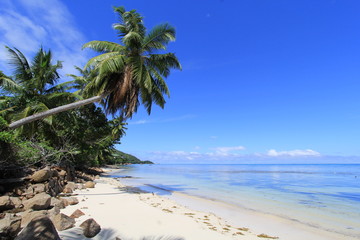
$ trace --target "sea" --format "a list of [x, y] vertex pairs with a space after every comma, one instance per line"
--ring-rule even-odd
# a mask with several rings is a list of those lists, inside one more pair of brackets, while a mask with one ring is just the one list
[[219, 202], [275, 216], [326, 231], [334, 232], [343, 235], [345, 239], [349, 238], [360, 239], [360, 164], [228, 164], [224, 165], [218, 164], [188, 164], [155, 164], [151, 165], [128, 165], [121, 171], [114, 173], [113, 177], [119, 177], [125, 184], [141, 188], [142, 190], [168, 196], [178, 193]]

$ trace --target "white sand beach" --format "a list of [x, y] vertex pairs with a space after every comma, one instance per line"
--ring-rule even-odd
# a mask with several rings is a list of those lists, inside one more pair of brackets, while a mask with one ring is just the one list
[[[86, 214], [78, 219], [76, 226], [88, 218], [94, 218], [100, 225], [102, 230], [94, 239], [114, 239], [117, 237], [123, 240], [132, 239], [157, 239], [162, 236], [165, 239], [177, 239], [177, 238], [190, 240], [209, 239], [207, 240], [243, 239], [247, 240], [259, 238], [252, 233], [229, 226], [226, 222], [212, 214], [193, 211], [182, 206], [172, 201], [150, 193], [140, 193], [135, 189], [127, 188], [113, 179], [102, 178], [97, 181], [96, 188], [76, 191], [78, 194], [79, 204], [66, 207], [62, 212], [70, 216], [77, 208]], [[81, 235], [81, 231], [78, 227], [59, 232], [61, 238], [65, 240], [69, 239], [88, 239]]]
[[[275, 217], [265, 216], [258, 213], [245, 210], [241, 212], [230, 208], [222, 208], [221, 203], [195, 199], [191, 197], [178, 195], [182, 205], [169, 198], [150, 193], [143, 192], [136, 188], [128, 187], [111, 178], [102, 177], [96, 181], [96, 187], [91, 189], [77, 190], [76, 193], [80, 204], [69, 206], [61, 211], [69, 216], [78, 208], [86, 214], [77, 219], [75, 228], [59, 232], [60, 237], [65, 240], [76, 239], [86, 239], [78, 226], [86, 219], [93, 218], [100, 224], [102, 231], [92, 239], [107, 239], [136, 240], [155, 239], [218, 240], [242, 239], [247, 240], [272, 239], [268, 237], [290, 240], [311, 239], [321, 240], [330, 239], [344, 239], [339, 236], [329, 233], [318, 232], [313, 228], [309, 228]], [[217, 208], [222, 209], [222, 218], [210, 212], [216, 212]], [[184, 206], [186, 202], [193, 209], [202, 209], [196, 211]], [[267, 234], [267, 238], [261, 238], [260, 234]]]

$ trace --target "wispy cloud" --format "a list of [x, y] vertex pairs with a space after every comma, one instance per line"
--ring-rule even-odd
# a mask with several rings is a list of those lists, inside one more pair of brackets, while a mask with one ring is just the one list
[[185, 115], [184, 115], [176, 117], [164, 119], [159, 121], [160, 122], [164, 122], [162, 123], [168, 122], [172, 122], [176, 121], [185, 120], [196, 118], [196, 115], [191, 114], [187, 114]]
[[[240, 152], [245, 150], [245, 146], [235, 146], [233, 147], [222, 147], [212, 148], [210, 152], [187, 151], [160, 151], [148, 153], [146, 159], [149, 159], [155, 162], [181, 163], [243, 163], [316, 163], [320, 163], [323, 161], [329, 161], [333, 162], [337, 159], [322, 155], [318, 152], [310, 149], [285, 151], [277, 151], [273, 149], [265, 153], [257, 154], [247, 154]], [[200, 147], [195, 149], [200, 150]]]
[[273, 157], [288, 156], [292, 157], [305, 156], [319, 156], [322, 155], [318, 152], [310, 149], [300, 150], [282, 151], [277, 151], [274, 149], [272, 149], [267, 152], [267, 155]]
[[157, 161], [170, 161], [189, 160], [193, 160], [200, 159], [202, 156], [203, 155], [197, 152], [176, 151], [169, 151], [167, 152], [157, 151], [155, 152], [151, 152], [150, 155], [150, 159]]
[[185, 120], [192, 119], [196, 117], [196, 115], [186, 114], [188, 115], [184, 115], [176, 117], [163, 119], [160, 119], [144, 120], [131, 121], [130, 120], [129, 125], [139, 125], [143, 124], [158, 123], [162, 123], [175, 122]]
[[[8, 59], [4, 45], [17, 48], [27, 56], [31, 56], [43, 45], [46, 49], [51, 48], [54, 60], [59, 60], [63, 61], [63, 69], [60, 71], [63, 76], [68, 73], [75, 73], [73, 65], [83, 66], [87, 59], [86, 52], [81, 51], [81, 47], [87, 40], [78, 28], [77, 28], [73, 17], [64, 4], [58, 0], [34, 0], [30, 1], [26, 0], [17, 0], [13, 1], [3, 1], [0, 4], [0, 34], [2, 37], [0, 41], [0, 53], [1, 59]], [[12, 73], [5, 61], [1, 61], [1, 68], [8, 73]], [[21, 9], [26, 13], [22, 15], [16, 10]]]
[[[189, 151], [171, 151], [165, 152], [161, 151], [151, 152], [150, 155], [153, 155], [149, 158], [156, 161], [173, 161], [192, 160], [197, 161], [195, 160], [202, 161], [210, 162], [212, 161], [233, 160], [237, 157], [244, 156], [237, 152], [240, 151], [245, 150], [245, 147], [241, 146], [237, 146], [233, 147], [219, 147], [211, 149], [213, 151], [202, 153], [195, 151], [187, 152]], [[195, 149], [200, 150], [199, 145]]]
[[220, 147], [214, 148], [215, 152], [215, 153], [225, 155], [229, 154], [230, 152], [239, 151], [245, 150], [245, 147], [243, 146], [235, 146], [231, 147]]
[[313, 155], [290, 155], [270, 156], [266, 153], [260, 154], [231, 154], [225, 155], [214, 152], [202, 153], [195, 151], [158, 151], [156, 152], [133, 152], [133, 154], [143, 159], [150, 160], [156, 163], [174, 163], [215, 164], [323, 164], [340, 163], [344, 164], [349, 163], [360, 163], [360, 156], [345, 156]]
[[128, 124], [133, 125], [140, 125], [145, 124], [150, 122], [146, 120], [139, 120], [137, 121], [131, 122]]

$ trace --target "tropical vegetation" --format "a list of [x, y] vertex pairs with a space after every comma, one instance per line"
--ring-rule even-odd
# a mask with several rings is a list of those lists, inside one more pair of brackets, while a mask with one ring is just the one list
[[16, 128], [33, 121], [84, 105], [96, 102], [101, 101], [107, 113], [113, 114], [123, 118], [130, 118], [137, 110], [140, 103], [144, 105], [150, 115], [153, 103], [163, 108], [165, 104], [164, 94], [169, 96], [169, 91], [164, 79], [169, 76], [171, 69], [181, 69], [181, 65], [174, 53], [158, 53], [162, 50], [165, 50], [168, 43], [175, 40], [175, 29], [168, 24], [162, 24], [155, 27], [147, 33], [140, 14], [135, 10], [127, 11], [122, 7], [115, 7], [114, 10], [119, 15], [120, 23], [113, 24], [113, 27], [116, 31], [121, 44], [105, 41], [94, 41], [84, 44], [83, 48], [90, 48], [101, 53], [100, 55], [90, 59], [85, 68], [94, 72], [91, 79], [89, 79], [84, 91], [83, 96], [89, 98], [70, 104], [46, 111], [24, 118], [9, 125], [10, 128]]
[[61, 81], [58, 70], [62, 68], [62, 63], [53, 59], [52, 52], [41, 47], [30, 61], [24, 55], [19, 49], [7, 47], [10, 58], [10, 63], [13, 68], [13, 73], [9, 77], [0, 70], [0, 166], [7, 168], [41, 163], [52, 164], [71, 164], [77, 166], [87, 166], [114, 163], [140, 162], [135, 157], [118, 151], [114, 147], [125, 134], [127, 119], [131, 118], [141, 104], [151, 113], [152, 105], [155, 104], [163, 108], [165, 104], [165, 96], [169, 96], [169, 90], [164, 80], [169, 76], [171, 69], [182, 69], [174, 53], [164, 53], [169, 42], [175, 40], [175, 29], [168, 24], [159, 25], [147, 32], [142, 20], [142, 16], [134, 10], [127, 11], [122, 7], [115, 7], [114, 11], [118, 14], [120, 22], [112, 25], [119, 37], [120, 44], [106, 41], [91, 41], [82, 47], [93, 49], [101, 54], [89, 60], [84, 69], [76, 67], [80, 75], [69, 75], [72, 80], [65, 82]]

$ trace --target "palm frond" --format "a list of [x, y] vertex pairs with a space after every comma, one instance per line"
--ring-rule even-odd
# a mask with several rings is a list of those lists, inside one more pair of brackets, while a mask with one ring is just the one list
[[100, 55], [94, 57], [89, 60], [85, 66], [84, 69], [95, 68], [98, 70], [98, 64], [105, 60], [105, 59], [116, 56], [125, 56], [118, 52], [107, 52], [109, 53], [104, 53]]
[[112, 26], [114, 30], [116, 30], [118, 32], [118, 36], [121, 37], [125, 36], [128, 32], [128, 30], [126, 26], [126, 25], [119, 23], [114, 23], [116, 24], [112, 24], [114, 25]]
[[121, 47], [117, 49], [118, 44], [113, 43], [110, 48], [110, 43], [99, 41], [93, 41], [84, 45], [84, 47], [89, 47], [95, 50], [104, 53], [89, 60], [85, 68], [90, 67], [96, 69], [97, 75], [87, 85], [84, 91], [84, 95], [93, 94], [106, 94], [103, 103], [107, 113], [118, 114], [125, 118], [131, 117], [133, 113], [137, 111], [138, 106], [142, 103], [150, 114], [152, 103], [164, 108], [165, 101], [164, 96], [170, 94], [164, 78], [168, 77], [171, 69], [181, 69], [181, 66], [174, 53], [162, 54], [153, 54], [154, 51], [166, 49], [168, 43], [175, 40], [175, 29], [168, 24], [163, 24], [153, 28], [147, 35], [142, 16], [135, 10], [127, 11], [122, 7], [114, 8], [114, 10], [119, 16], [119, 22], [113, 25], [122, 43]]
[[12, 115], [12, 120], [18, 120], [26, 117], [30, 115], [31, 115], [31, 110], [32, 110], [31, 106], [28, 106], [23, 109], [24, 110], [19, 111], [16, 113]]
[[155, 104], [159, 106], [163, 109], [165, 105], [166, 101], [165, 100], [162, 92], [159, 88], [155, 87], [153, 87], [151, 94], [152, 95], [152, 99], [155, 103]]
[[50, 88], [45, 91], [46, 94], [50, 93], [59, 92], [63, 92], [74, 88], [75, 83], [76, 85], [76, 80], [72, 80], [70, 81], [64, 82], [56, 85]]
[[54, 85], [60, 77], [60, 76], [57, 70], [62, 68], [62, 64], [61, 61], [57, 61], [53, 66], [52, 61], [52, 53], [50, 50], [46, 51], [41, 47], [33, 59], [31, 69], [32, 74], [32, 78], [28, 80], [25, 84], [28, 88], [32, 89], [36, 92], [41, 94], [45, 92], [47, 85]]
[[30, 66], [27, 60], [23, 54], [16, 48], [12, 49], [10, 47], [6, 46], [5, 47], [8, 51], [10, 55], [10, 61], [9, 63], [15, 67], [14, 72], [14, 74], [18, 79], [27, 80], [32, 78], [32, 75], [30, 70]]
[[118, 15], [120, 22], [123, 22], [124, 20], [122, 16], [123, 16], [123, 15], [126, 11], [124, 7], [122, 6], [118, 7], [113, 7], [114, 12], [118, 13]]
[[140, 47], [143, 39], [143, 37], [137, 32], [132, 31], [128, 33], [122, 38], [122, 42], [126, 45], [124, 46]]
[[[48, 106], [46, 104], [42, 103], [38, 103], [38, 104], [33, 105], [32, 110], [33, 108], [34, 113], [43, 112], [49, 110]], [[42, 121], [50, 125], [52, 124], [53, 120], [53, 116], [48, 116], [50, 117], [47, 117], [41, 120]]]
[[140, 92], [141, 94], [141, 101], [145, 108], [148, 114], [151, 114], [152, 106], [153, 99], [152, 98], [151, 92], [147, 91], [149, 90], [145, 88], [141, 88]]
[[22, 89], [21, 84], [20, 86], [17, 82], [10, 78], [5, 76], [1, 71], [0, 74], [0, 89], [2, 89], [8, 92], [13, 93], [11, 92], [16, 92], [20, 89]]
[[176, 35], [175, 28], [168, 24], [162, 24], [154, 27], [146, 36], [143, 42], [143, 50], [151, 52], [155, 49], [166, 49], [166, 45], [171, 41], [175, 41], [175, 33]]
[[52, 107], [56, 107], [60, 102], [61, 104], [68, 103], [75, 101], [77, 98], [77, 96], [70, 92], [57, 92], [45, 95], [44, 96], [44, 100], [46, 100], [48, 101], [48, 105], [51, 105]]
[[182, 69], [181, 65], [178, 60], [174, 53], [168, 53], [164, 54], [152, 54], [146, 59], [147, 63], [159, 71], [164, 77], [168, 77], [169, 73], [170, 73], [170, 69], [176, 69], [180, 70]]
[[117, 55], [110, 57], [109, 57], [100, 62], [98, 66], [99, 74], [99, 78], [103, 78], [110, 75], [111, 74], [120, 72], [124, 71], [125, 65], [126, 65], [125, 60], [126, 59], [122, 56]]
[[103, 53], [106, 52], [121, 52], [125, 50], [125, 47], [119, 44], [111, 42], [105, 41], [90, 41], [82, 46], [82, 49], [87, 48], [89, 48], [95, 51]]
[[161, 92], [165, 94], [169, 97], [170, 97], [170, 92], [165, 81], [162, 76], [161, 76], [157, 70], [147, 65], [149, 73], [151, 74], [153, 85], [157, 87]]

